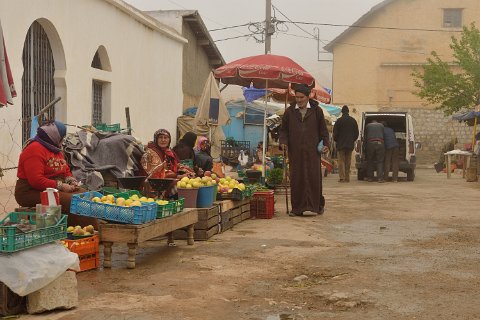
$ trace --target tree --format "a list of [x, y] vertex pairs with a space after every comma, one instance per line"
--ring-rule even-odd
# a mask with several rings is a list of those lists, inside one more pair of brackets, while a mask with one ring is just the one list
[[421, 91], [415, 92], [415, 94], [433, 104], [438, 104], [440, 108], [447, 116], [462, 109], [470, 109], [479, 104], [480, 94], [480, 31], [473, 22], [469, 27], [465, 25], [459, 40], [452, 35], [450, 47], [453, 51], [453, 65], [458, 67], [459, 70], [452, 72], [452, 63], [443, 62], [436, 52], [432, 51], [432, 57], [427, 58], [427, 63], [412, 73], [415, 85]]

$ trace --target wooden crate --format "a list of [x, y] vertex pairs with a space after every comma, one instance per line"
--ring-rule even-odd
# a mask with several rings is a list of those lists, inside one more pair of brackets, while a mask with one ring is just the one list
[[[198, 229], [194, 230], [194, 237], [195, 241], [204, 241], [208, 240], [215, 235], [221, 232], [221, 228], [219, 224], [218, 224], [214, 226], [213, 226], [209, 229], [206, 230], [202, 229]], [[184, 240], [187, 239], [187, 230], [181, 229], [173, 231], [173, 235], [174, 239], [180, 240]]]

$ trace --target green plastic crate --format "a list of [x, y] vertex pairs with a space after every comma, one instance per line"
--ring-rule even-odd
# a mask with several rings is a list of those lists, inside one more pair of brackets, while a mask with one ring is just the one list
[[67, 238], [67, 215], [63, 215], [56, 225], [30, 231], [23, 232], [14, 226], [4, 226], [7, 220], [13, 223], [18, 223], [23, 219], [28, 220], [32, 226], [36, 226], [36, 222], [35, 220], [36, 213], [26, 212], [10, 212], [4, 219], [0, 221], [0, 252], [5, 253], [15, 252], [37, 246], [49, 243]]
[[104, 123], [100, 123], [94, 125], [95, 128], [100, 131], [111, 132], [118, 132], [121, 130], [120, 125], [120, 123], [112, 124], [109, 125]]
[[184, 159], [186, 160], [181, 160], [180, 162], [181, 164], [190, 168], [193, 169], [194, 166], [193, 159]]
[[175, 212], [175, 203], [173, 202], [169, 202], [168, 204], [160, 205], [158, 205], [157, 214], [157, 219], [164, 218], [173, 215]]
[[125, 199], [127, 199], [134, 195], [136, 195], [140, 198], [143, 197], [140, 193], [139, 191], [135, 190], [129, 190], [127, 191], [113, 194], [115, 198], [117, 198], [121, 197]]
[[185, 198], [180, 198], [177, 200], [175, 200], [170, 203], [174, 204], [174, 211], [173, 213], [175, 214], [183, 211], [185, 203]]
[[110, 187], [104, 187], [99, 191], [104, 195], [110, 195], [110, 194], [114, 195], [120, 193], [122, 191], [116, 188]]

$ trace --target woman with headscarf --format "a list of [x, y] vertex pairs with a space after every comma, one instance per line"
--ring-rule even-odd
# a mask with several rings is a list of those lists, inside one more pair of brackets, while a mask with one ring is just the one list
[[177, 156], [170, 147], [171, 139], [170, 133], [164, 129], [159, 129], [154, 134], [153, 141], [148, 142], [147, 148], [141, 159], [141, 165], [146, 174], [150, 178], [176, 178], [179, 165], [179, 160]]
[[187, 160], [191, 159], [193, 161], [195, 157], [194, 149], [196, 138], [197, 140], [197, 135], [192, 132], [188, 132], [184, 134], [184, 136], [178, 141], [177, 145], [173, 148], [173, 150], [178, 157], [178, 158], [181, 162], [183, 160]]
[[211, 171], [213, 167], [213, 159], [210, 153], [211, 151], [211, 146], [209, 141], [207, 137], [202, 136], [198, 138], [197, 143], [195, 150], [195, 165], [203, 170], [203, 172], [207, 171]]
[[[54, 121], [45, 124], [37, 129], [37, 135], [32, 139], [28, 141], [26, 146], [20, 154], [17, 175], [17, 180], [15, 188], [15, 199], [20, 206], [27, 207], [34, 207], [41, 202], [40, 193], [48, 188], [56, 188], [59, 192], [59, 198], [63, 213], [69, 213], [71, 198], [74, 193], [83, 192], [79, 187], [78, 181], [74, 178], [66, 161], [61, 148], [63, 140], [66, 135], [66, 127], [61, 121]], [[72, 215], [68, 217], [68, 224], [96, 224], [96, 219], [92, 219]]]

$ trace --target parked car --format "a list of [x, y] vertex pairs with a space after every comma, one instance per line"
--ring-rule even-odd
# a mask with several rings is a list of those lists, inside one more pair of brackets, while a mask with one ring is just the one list
[[416, 145], [415, 141], [413, 124], [411, 115], [405, 112], [363, 112], [359, 136], [355, 148], [356, 153], [355, 158], [355, 166], [357, 170], [357, 176], [358, 180], [362, 180], [366, 177], [367, 171], [365, 131], [366, 125], [373, 120], [377, 120], [379, 122], [386, 121], [391, 128], [395, 131], [396, 138], [400, 145], [399, 150], [399, 171], [406, 173], [408, 181], [413, 181], [415, 177], [416, 159], [416, 148], [420, 145]]

